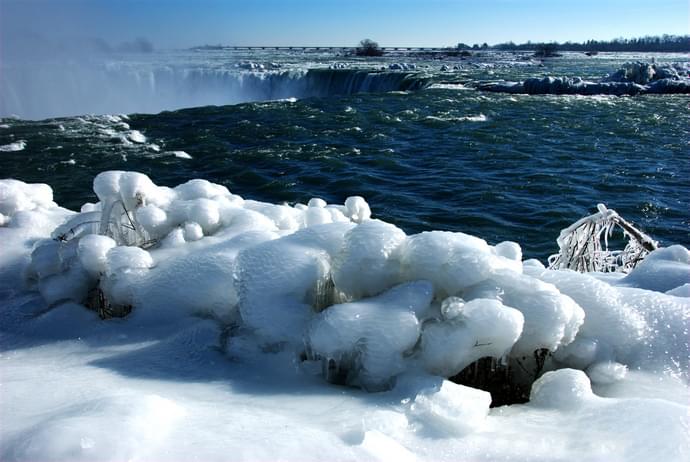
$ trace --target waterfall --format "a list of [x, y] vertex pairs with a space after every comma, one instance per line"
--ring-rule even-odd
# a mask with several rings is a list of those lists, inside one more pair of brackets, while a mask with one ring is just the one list
[[363, 92], [382, 92], [416, 90], [423, 88], [428, 84], [428, 78], [412, 72], [341, 69], [313, 69], [266, 71], [261, 72], [199, 66], [193, 67], [178, 67], [162, 65], [155, 67], [130, 63], [115, 63], [92, 65], [81, 63], [42, 64], [29, 66], [25, 65], [6, 66], [0, 76], [0, 116], [14, 115], [27, 119], [88, 114], [141, 113], [156, 113], [161, 111], [209, 105], [221, 105], [289, 98], [326, 97], [333, 95], [346, 95]]

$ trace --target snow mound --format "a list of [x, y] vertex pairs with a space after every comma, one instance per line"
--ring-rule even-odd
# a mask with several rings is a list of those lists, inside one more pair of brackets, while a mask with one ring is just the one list
[[[459, 453], [469, 460], [656, 460], [686, 461], [690, 452], [687, 405], [690, 315], [687, 250], [676, 246], [652, 252], [636, 270], [623, 277], [549, 269], [535, 260], [522, 261], [520, 245], [508, 241], [493, 246], [481, 239], [459, 233], [434, 232], [408, 235], [394, 226], [374, 219], [364, 198], [353, 198], [338, 206], [317, 198], [292, 206], [246, 200], [209, 181], [193, 180], [173, 188], [157, 186], [147, 176], [132, 172], [104, 172], [93, 183], [100, 202], [83, 206], [78, 214], [57, 207], [48, 186], [1, 180], [0, 270], [3, 414], [0, 458], [10, 460], [63, 459], [100, 460], [194, 458], [221, 460], [234, 453], [239, 459], [337, 460], [456, 460]], [[490, 379], [508, 378], [520, 387], [520, 404], [502, 406], [504, 396], [480, 382], [452, 383], [487, 374]], [[330, 385], [325, 381], [353, 385], [374, 393]]]
[[330, 360], [334, 360], [343, 373], [349, 375], [347, 383], [358, 384], [370, 390], [387, 388], [389, 380], [406, 369], [404, 354], [415, 346], [420, 333], [420, 324], [416, 314], [426, 309], [430, 303], [433, 294], [431, 285], [426, 280], [397, 286], [381, 295], [360, 301], [331, 306], [317, 317], [310, 327], [308, 335], [308, 346], [313, 355]]
[[[670, 369], [687, 376], [690, 353], [687, 337], [690, 314], [690, 299], [662, 293], [683, 285], [690, 264], [687, 250], [679, 246], [658, 250], [626, 278], [606, 281], [589, 274], [549, 270], [537, 262], [523, 262], [519, 244], [509, 241], [492, 246], [480, 238], [461, 233], [435, 231], [409, 235], [393, 225], [371, 218], [371, 210], [363, 197], [350, 197], [340, 206], [313, 197], [307, 204], [279, 205], [247, 200], [231, 193], [226, 187], [197, 179], [172, 188], [155, 185], [145, 174], [112, 170], [98, 175], [93, 182], [99, 203], [85, 205], [79, 214], [61, 214], [44, 233], [52, 236], [33, 243], [30, 259], [19, 274], [25, 274], [29, 289], [38, 291], [49, 306], [75, 302], [96, 310], [103, 317], [127, 315], [139, 325], [171, 325], [197, 316], [217, 321], [227, 336], [240, 335], [242, 342], [223, 340], [224, 345], [254, 344], [259, 351], [289, 352], [320, 369], [328, 381], [355, 385], [373, 391], [393, 387], [398, 376], [411, 371], [450, 377], [488, 357], [509, 370], [530, 368], [526, 361], [537, 360], [525, 381], [527, 386], [549, 367], [569, 367], [587, 371], [599, 383], [612, 383], [622, 378], [624, 368]], [[23, 213], [47, 214], [46, 210], [57, 210], [49, 187], [6, 180], [0, 184], [0, 209], [10, 226], [35, 223], [16, 219]]]
[[9, 179], [0, 180], [0, 226], [5, 226], [9, 225], [13, 217], [20, 212], [54, 208], [56, 205], [53, 201], [53, 193], [51, 187], [45, 184], [27, 184], [17, 180]]
[[577, 407], [581, 407], [582, 404], [595, 399], [590, 382], [586, 374], [582, 371], [571, 369], [563, 369], [559, 370], [547, 372], [533, 384], [530, 396], [530, 403], [535, 406], [553, 409], [565, 409]]

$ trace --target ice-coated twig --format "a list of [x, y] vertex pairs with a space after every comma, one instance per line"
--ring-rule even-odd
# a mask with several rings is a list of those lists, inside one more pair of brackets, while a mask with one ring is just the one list
[[[582, 218], [560, 232], [557, 242], [559, 247], [559, 253], [549, 257], [549, 269], [570, 269], [581, 272], [630, 272], [650, 252], [657, 248], [657, 243], [644, 233], [625, 220], [614, 210], [608, 209], [604, 204], [598, 204], [598, 213]], [[628, 242], [623, 250], [609, 250], [609, 244], [608, 239], [616, 228], [620, 228]]]
[[[120, 245], [135, 245], [143, 247], [153, 242], [138, 224], [122, 200], [116, 200], [105, 204], [101, 216], [99, 230], [99, 234], [111, 237]], [[115, 206], [119, 206], [123, 209], [119, 214], [115, 212]]]

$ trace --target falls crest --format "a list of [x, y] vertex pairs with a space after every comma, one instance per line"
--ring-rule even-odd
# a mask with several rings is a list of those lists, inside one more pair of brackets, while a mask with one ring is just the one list
[[221, 105], [289, 98], [326, 97], [333, 95], [346, 95], [363, 92], [382, 92], [418, 90], [428, 85], [429, 79], [414, 72], [405, 72], [341, 69], [288, 70], [265, 72], [241, 72], [233, 69], [187, 68], [163, 66], [153, 69], [111, 64], [103, 66], [45, 66], [41, 68], [7, 67], [0, 77], [0, 116], [16, 115], [21, 118], [34, 119], [69, 115], [127, 113], [156, 113], [161, 111], [209, 105]]

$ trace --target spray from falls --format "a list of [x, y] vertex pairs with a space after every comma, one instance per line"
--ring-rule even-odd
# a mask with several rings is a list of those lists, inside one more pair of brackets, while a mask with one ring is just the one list
[[203, 67], [146, 66], [127, 63], [90, 64], [85, 62], [61, 63], [44, 62], [40, 64], [7, 66], [0, 77], [0, 116], [16, 115], [21, 118], [30, 119], [86, 114], [149, 113], [210, 105], [221, 105], [292, 98], [321, 97], [359, 93], [417, 90], [426, 87], [428, 79], [414, 72], [403, 72], [343, 69], [284, 70], [261, 72]]

